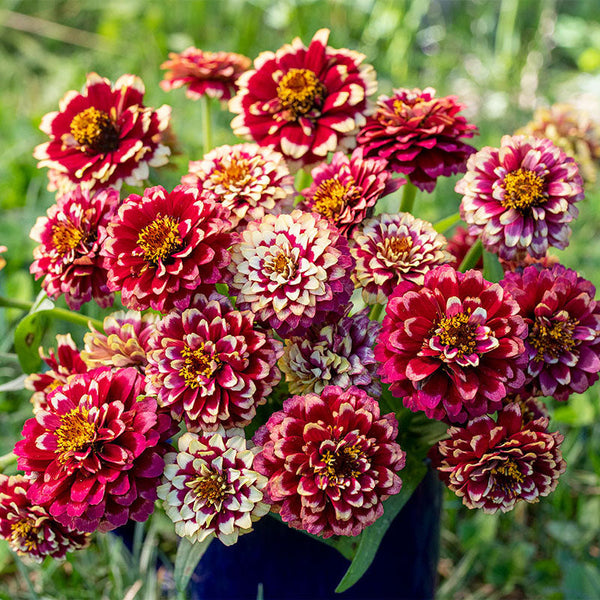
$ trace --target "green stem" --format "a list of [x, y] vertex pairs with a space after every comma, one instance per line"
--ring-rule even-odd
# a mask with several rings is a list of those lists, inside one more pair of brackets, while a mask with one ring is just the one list
[[4, 297], [0, 296], [0, 307], [16, 308], [24, 310], [30, 310], [33, 305], [33, 302], [9, 299]]
[[375, 304], [371, 309], [370, 313], [369, 314], [369, 319], [372, 320], [379, 321], [382, 312], [384, 308], [382, 304]]
[[18, 569], [22, 577], [25, 581], [29, 592], [29, 597], [33, 600], [39, 600], [39, 597], [35, 591], [30, 575], [27, 568], [25, 566], [19, 556], [15, 554], [14, 559]]
[[458, 269], [461, 272], [465, 272], [470, 269], [474, 268], [477, 263], [482, 255], [483, 247], [482, 243], [479, 238], [471, 247], [465, 256]]
[[408, 181], [403, 187], [403, 192], [401, 201], [400, 206], [400, 212], [407, 212], [412, 213], [414, 205], [417, 190], [416, 186]]
[[434, 227], [437, 232], [442, 234], [446, 232], [450, 229], [461, 220], [460, 213], [455, 213], [438, 221], [434, 223]]
[[0, 457], [0, 473], [4, 472], [7, 467], [17, 462], [17, 457], [14, 453], [10, 452]]
[[208, 153], [212, 148], [212, 127], [210, 99], [205, 93], [201, 98], [202, 125], [203, 129], [203, 150], [204, 154]]

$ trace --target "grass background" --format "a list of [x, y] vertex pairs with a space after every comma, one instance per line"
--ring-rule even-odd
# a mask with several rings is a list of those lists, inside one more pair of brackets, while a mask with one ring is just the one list
[[[159, 66], [171, 51], [181, 51], [191, 44], [206, 50], [229, 50], [255, 57], [263, 50], [274, 50], [299, 35], [306, 44], [318, 28], [331, 28], [330, 45], [362, 51], [378, 71], [379, 93], [390, 93], [393, 87], [435, 87], [440, 95], [455, 94], [467, 105], [466, 114], [481, 130], [475, 146], [498, 145], [500, 137], [527, 123], [535, 107], [559, 101], [577, 101], [600, 116], [600, 30], [597, 1], [519, 0], [287, 0], [164, 1], [130, 0], [77, 1], [1, 0], [0, 11], [0, 243], [9, 247], [7, 267], [0, 273], [0, 295], [32, 300], [40, 287], [27, 272], [34, 243], [26, 237], [35, 220], [55, 201], [46, 188], [46, 172], [38, 170], [31, 154], [34, 146], [46, 140], [38, 128], [42, 115], [55, 109], [66, 90], [81, 88], [90, 70], [114, 80], [124, 73], [136, 73], [145, 81], [147, 106], [173, 106], [173, 127], [185, 152], [173, 160], [175, 168], [159, 176], [165, 186], [174, 186], [190, 161], [201, 158], [202, 137], [199, 106], [179, 91], [165, 93], [157, 86], [162, 76]], [[556, 492], [541, 504], [522, 506], [508, 515], [491, 516], [464, 509], [455, 497], [445, 498], [438, 599], [598, 598], [600, 594], [600, 407], [598, 386], [554, 409], [553, 425], [565, 435], [564, 453], [569, 467]], [[90, 551], [72, 554], [64, 564], [48, 560], [40, 568], [22, 564], [0, 542], [0, 598], [112, 599], [169, 597], [172, 587], [167, 570], [161, 570], [158, 582], [152, 569], [154, 553], [173, 550], [171, 528], [158, 516], [150, 526], [150, 542], [135, 547], [133, 556], [107, 536], [98, 536]], [[569, 249], [558, 253], [562, 262], [600, 285], [600, 195], [597, 189], [588, 189]], [[30, 411], [26, 393], [0, 393], [0, 452], [10, 452]], [[456, 177], [440, 183], [433, 194], [419, 194], [416, 215], [434, 220], [456, 212], [460, 198], [452, 191]], [[4, 309], [0, 313], [0, 383], [16, 377], [21, 372], [12, 352], [11, 334], [21, 313]], [[228, 124], [231, 116], [224, 110], [215, 117], [214, 145], [234, 141]], [[84, 330], [68, 327], [79, 344]], [[66, 325], [58, 323], [55, 332], [67, 332]]]

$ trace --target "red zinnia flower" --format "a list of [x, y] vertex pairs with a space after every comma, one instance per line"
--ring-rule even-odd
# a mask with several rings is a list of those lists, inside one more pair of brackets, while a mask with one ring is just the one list
[[237, 82], [240, 90], [230, 102], [229, 109], [237, 115], [231, 123], [236, 134], [253, 140], [262, 146], [270, 146], [300, 166], [324, 160], [328, 152], [354, 147], [356, 133], [365, 122], [367, 111], [367, 98], [376, 91], [375, 72], [371, 66], [362, 64], [364, 55], [345, 49], [337, 50], [327, 46], [329, 30], [321, 29], [314, 36], [308, 48], [297, 38], [274, 53], [264, 51], [254, 62], [255, 69], [243, 74]]
[[283, 520], [292, 526], [326, 538], [335, 535], [355, 536], [383, 514], [382, 501], [400, 491], [402, 482], [396, 472], [404, 468], [405, 454], [395, 440], [399, 425], [393, 413], [381, 416], [378, 402], [361, 390], [352, 386], [344, 392], [339, 386], [327, 386], [319, 396], [313, 393], [288, 399], [283, 403], [283, 409], [273, 414], [264, 426], [259, 429], [254, 438], [255, 443], [264, 446], [255, 459], [254, 469], [270, 478], [265, 491], [265, 501], [271, 503]]

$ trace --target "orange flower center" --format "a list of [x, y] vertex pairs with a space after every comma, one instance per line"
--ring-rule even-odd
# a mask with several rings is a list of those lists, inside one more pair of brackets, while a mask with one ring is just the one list
[[280, 251], [274, 258], [272, 257], [266, 261], [264, 268], [267, 273], [277, 273], [287, 280], [291, 279], [294, 275], [297, 269], [297, 265], [294, 259], [285, 253]]
[[66, 254], [78, 246], [84, 237], [84, 233], [79, 229], [77, 229], [72, 223], [68, 222], [66, 223], [57, 223], [52, 230], [52, 238], [53, 246], [60, 255]]
[[313, 211], [321, 214], [330, 221], [335, 222], [338, 220], [345, 206], [357, 201], [360, 197], [360, 190], [351, 184], [344, 185], [336, 178], [331, 178], [321, 182], [314, 195], [313, 200], [314, 204], [312, 208]]
[[143, 228], [138, 237], [137, 243], [142, 250], [145, 260], [152, 264], [157, 265], [160, 261], [164, 262], [174, 253], [181, 249], [183, 242], [179, 234], [178, 225], [179, 221], [175, 217], [169, 216], [163, 216], [159, 214], [152, 223]]
[[460, 313], [452, 317], [443, 317], [440, 321], [436, 332], [440, 339], [440, 341], [443, 345], [457, 349], [459, 357], [472, 354], [476, 348], [476, 342], [472, 325], [469, 324], [469, 313]]
[[395, 99], [393, 103], [393, 108], [396, 115], [400, 117], [405, 117], [407, 113], [411, 109], [416, 105], [423, 103], [424, 99], [420, 96], [416, 96], [413, 98], [408, 97], [403, 100], [399, 99]]
[[11, 532], [10, 541], [20, 546], [24, 545], [27, 550], [33, 550], [37, 545], [38, 540], [37, 535], [37, 530], [35, 526], [35, 521], [32, 519], [22, 519], [11, 525]]
[[227, 483], [222, 474], [205, 467], [202, 473], [193, 480], [185, 484], [199, 497], [205, 500], [206, 504], [212, 505], [221, 503], [227, 494]]
[[556, 321], [551, 324], [546, 324], [537, 319], [534, 324], [532, 331], [528, 339], [529, 343], [538, 351], [533, 360], [539, 362], [544, 361], [544, 356], [547, 355], [553, 358], [557, 358], [563, 353], [569, 351], [576, 345], [576, 341], [573, 337], [574, 330], [580, 321], [573, 319], [568, 319], [565, 321]]
[[413, 239], [409, 236], [395, 236], [393, 237], [385, 238], [383, 242], [377, 245], [382, 254], [392, 260], [396, 261], [406, 256], [406, 255], [411, 249], [413, 245]]
[[322, 460], [325, 465], [325, 474], [329, 485], [338, 486], [342, 484], [349, 478], [356, 478], [361, 474], [362, 470], [360, 469], [359, 460], [364, 457], [363, 453], [359, 448], [354, 445], [343, 446], [338, 452], [325, 451], [322, 456]]
[[74, 116], [71, 122], [70, 128], [72, 136], [80, 145], [90, 149], [93, 153], [100, 154], [112, 152], [119, 147], [119, 136], [115, 127], [108, 114], [93, 107], [90, 107]]
[[508, 460], [497, 467], [492, 468], [491, 475], [494, 476], [494, 487], [499, 489], [510, 497], [514, 497], [517, 493], [515, 489], [517, 485], [523, 483], [524, 477], [520, 471], [517, 464], [512, 460]]
[[227, 189], [236, 188], [240, 188], [249, 183], [251, 177], [249, 161], [244, 159], [233, 159], [229, 165], [222, 165], [212, 174], [211, 178], [216, 184], [220, 184]]
[[206, 382], [221, 367], [222, 363], [217, 354], [213, 355], [206, 352], [204, 343], [201, 343], [198, 349], [193, 350], [186, 345], [182, 350], [181, 355], [184, 360], [184, 365], [178, 372], [184, 379], [187, 386], [194, 389], [198, 388]]
[[304, 69], [292, 68], [282, 77], [277, 88], [277, 94], [282, 107], [288, 114], [288, 120], [296, 120], [300, 117], [308, 113], [314, 108], [319, 105], [322, 100], [325, 90], [323, 84], [319, 81], [314, 72], [308, 69]]
[[78, 407], [73, 409], [68, 413], [60, 417], [61, 423], [60, 427], [56, 430], [57, 446], [57, 450], [61, 455], [61, 461], [66, 460], [66, 454], [79, 451], [92, 442], [95, 436], [96, 430], [95, 424], [88, 421], [88, 410]]
[[544, 203], [546, 199], [544, 196], [544, 179], [531, 171], [520, 169], [507, 174], [504, 179], [505, 196], [502, 202], [502, 206], [519, 210], [523, 210]]

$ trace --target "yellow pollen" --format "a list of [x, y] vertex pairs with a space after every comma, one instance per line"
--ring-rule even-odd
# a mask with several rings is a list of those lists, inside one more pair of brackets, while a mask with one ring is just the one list
[[508, 495], [512, 497], [516, 496], [515, 488], [517, 484], [522, 484], [525, 478], [520, 471], [517, 464], [513, 460], [509, 460], [492, 469], [491, 473], [495, 478], [494, 487], [498, 488]]
[[57, 450], [61, 455], [61, 460], [66, 460], [65, 454], [72, 452], [78, 452], [93, 441], [96, 431], [95, 423], [91, 423], [87, 420], [88, 412], [86, 409], [77, 407], [73, 409], [68, 413], [60, 417], [61, 423], [60, 427], [56, 430], [57, 446]]
[[357, 463], [363, 455], [360, 449], [353, 445], [343, 447], [340, 452], [335, 453], [328, 450], [324, 452], [321, 458], [325, 466], [325, 471], [329, 484], [336, 485], [341, 485], [347, 479], [352, 477], [357, 478], [361, 472]]
[[214, 171], [210, 178], [217, 184], [220, 184], [227, 189], [243, 187], [245, 185], [249, 182], [251, 178], [249, 161], [244, 159], [233, 159], [229, 165], [221, 165], [220, 169]]
[[385, 238], [383, 243], [378, 244], [378, 248], [383, 255], [393, 260], [397, 260], [405, 256], [411, 249], [413, 245], [413, 239], [409, 236], [395, 236], [393, 237]]
[[138, 237], [137, 242], [143, 252], [145, 260], [152, 264], [157, 265], [160, 261], [164, 262], [173, 254], [182, 248], [183, 242], [179, 234], [178, 227], [178, 219], [171, 216], [163, 216], [159, 214], [152, 223], [143, 228]]
[[406, 98], [405, 100], [395, 99], [393, 103], [393, 108], [396, 115], [400, 116], [404, 116], [405, 112], [411, 109], [416, 105], [424, 102], [424, 99], [420, 96], [413, 98]]
[[37, 532], [34, 520], [30, 519], [22, 519], [11, 525], [11, 534], [10, 541], [20, 546], [24, 545], [27, 550], [31, 550], [37, 546]]
[[505, 176], [504, 181], [505, 195], [501, 203], [503, 207], [521, 210], [542, 204], [546, 201], [544, 194], [544, 179], [531, 171], [520, 169], [509, 173]]
[[119, 145], [119, 136], [108, 114], [93, 107], [90, 107], [74, 116], [71, 122], [70, 128], [72, 136], [81, 146], [85, 146], [97, 153], [107, 153], [116, 150]]
[[53, 246], [60, 255], [66, 254], [78, 246], [84, 237], [84, 233], [69, 222], [70, 223], [57, 223], [52, 230], [52, 238]]
[[210, 471], [206, 474], [199, 475], [193, 480], [185, 484], [191, 489], [196, 495], [205, 500], [207, 504], [212, 505], [222, 501], [226, 497], [227, 484], [222, 474], [215, 471]]
[[220, 368], [222, 363], [217, 355], [211, 355], [204, 351], [205, 343], [201, 343], [199, 347], [195, 350], [190, 349], [187, 345], [183, 348], [181, 355], [184, 360], [184, 366], [179, 370], [179, 374], [183, 377], [187, 386], [194, 389], [198, 388], [206, 382]]
[[319, 81], [314, 72], [308, 69], [304, 69], [292, 68], [282, 77], [277, 88], [277, 94], [282, 107], [288, 114], [288, 120], [296, 120], [300, 117], [308, 113], [314, 108], [319, 106], [322, 100], [325, 90], [323, 84]]
[[337, 178], [323, 180], [315, 192], [313, 199], [314, 204], [312, 210], [321, 214], [330, 221], [336, 222], [347, 204], [351, 204], [360, 198], [360, 190], [351, 184], [345, 185], [340, 182]]
[[439, 336], [442, 345], [458, 349], [458, 357], [471, 354], [476, 350], [476, 341], [473, 336], [473, 329], [469, 322], [469, 313], [460, 313], [452, 317], [443, 317], [440, 321], [436, 332]]
[[577, 343], [573, 336], [574, 330], [580, 321], [573, 319], [569, 319], [565, 321], [556, 321], [550, 327], [537, 320], [534, 324], [532, 331], [528, 339], [529, 343], [536, 349], [537, 353], [533, 360], [539, 362], [544, 361], [544, 356], [547, 355], [553, 358], [557, 358], [564, 352], [570, 351]]
[[297, 269], [297, 265], [293, 258], [280, 251], [275, 258], [268, 259], [265, 263], [264, 268], [267, 273], [276, 273], [288, 280], [293, 277]]

